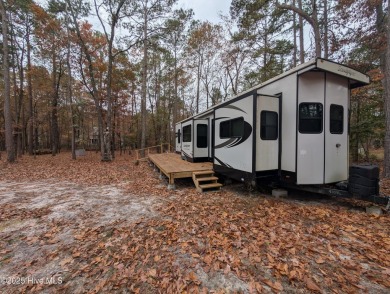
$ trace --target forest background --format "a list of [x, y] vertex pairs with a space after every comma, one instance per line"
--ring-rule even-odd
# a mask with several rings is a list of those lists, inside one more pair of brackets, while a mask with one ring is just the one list
[[2, 76], [0, 99], [0, 151], [6, 150], [7, 161], [12, 162], [24, 154], [33, 155], [50, 152], [53, 156], [65, 149], [72, 150], [72, 158], [76, 158], [75, 149], [97, 150], [103, 159], [113, 160], [116, 153], [163, 143], [174, 143], [175, 137], [174, 127], [177, 122], [234, 96], [242, 91], [267, 80], [315, 57], [322, 57], [342, 63], [369, 75], [372, 84], [352, 91], [350, 110], [350, 147], [352, 160], [374, 161], [373, 148], [384, 148], [384, 177], [390, 177], [390, 135], [389, 104], [390, 70], [388, 1], [376, 0], [285, 0], [232, 0], [229, 15], [222, 15], [219, 24], [197, 20], [192, 10], [179, 9], [175, 0], [67, 0], [42, 2], [29, 0], [0, 0], [2, 40], [0, 39]]

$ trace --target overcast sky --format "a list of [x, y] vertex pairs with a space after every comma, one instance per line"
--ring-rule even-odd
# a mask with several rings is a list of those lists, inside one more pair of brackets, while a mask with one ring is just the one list
[[193, 18], [204, 21], [207, 20], [213, 23], [218, 23], [220, 20], [218, 16], [221, 11], [224, 15], [228, 14], [230, 6], [231, 0], [178, 0], [178, 6], [187, 9], [192, 8], [195, 14]]

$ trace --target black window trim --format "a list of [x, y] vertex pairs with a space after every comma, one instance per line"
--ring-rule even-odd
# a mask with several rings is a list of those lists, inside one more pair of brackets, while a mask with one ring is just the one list
[[[196, 147], [199, 148], [208, 148], [209, 143], [208, 136], [208, 124], [204, 123], [200, 123], [196, 124], [196, 133], [197, 131], [196, 135], [197, 139], [196, 137]], [[199, 126], [205, 126], [206, 128], [206, 136], [205, 134], [206, 140], [206, 146], [199, 146], [199, 139], [198, 141], [199, 135]]]
[[[299, 133], [304, 134], [322, 134], [324, 130], [324, 121], [323, 123], [324, 117], [324, 107], [323, 103], [317, 102], [300, 102], [298, 106], [298, 123], [299, 121], [298, 129]], [[300, 112], [301, 105], [305, 105], [308, 104], [318, 104], [322, 106], [322, 113], [321, 118], [316, 118], [321, 121], [321, 130], [318, 132], [302, 132], [301, 129], [301, 110]], [[303, 118], [303, 120], [307, 119], [308, 121], [309, 119], [313, 120], [313, 118]], [[315, 117], [314, 119], [316, 119]]]
[[[192, 126], [190, 123], [189, 125], [183, 126], [183, 130], [182, 134], [183, 138], [183, 143], [187, 143], [192, 142]], [[188, 141], [185, 140], [185, 136], [184, 129], [186, 128], [188, 127], [190, 128], [190, 132], [189, 134], [190, 140]]]
[[[260, 113], [260, 138], [264, 141], [274, 141], [279, 139], [279, 115], [277, 111], [263, 110]], [[263, 129], [262, 119], [263, 113], [269, 113], [276, 114], [276, 126], [264, 125], [264, 127], [276, 127], [276, 138], [267, 138], [262, 135], [264, 135], [262, 131]]]
[[[339, 104], [331, 104], [329, 110], [329, 131], [331, 134], [335, 134], [340, 135], [344, 133], [344, 106]], [[342, 118], [341, 123], [342, 121], [341, 128], [341, 132], [336, 132], [332, 131], [331, 125], [332, 127], [332, 121], [335, 121], [331, 119], [332, 115], [332, 106], [339, 107], [337, 108], [341, 107], [342, 111]], [[338, 119], [337, 121], [339, 121]]]
[[[227, 120], [220, 122], [219, 129], [219, 135], [220, 139], [240, 138], [243, 137], [244, 129], [244, 118], [242, 117], [239, 117], [235, 118]], [[237, 120], [241, 120], [242, 122], [242, 134], [239, 136], [232, 136], [232, 122]], [[224, 123], [229, 123], [229, 136], [223, 137], [221, 135], [221, 125]]]

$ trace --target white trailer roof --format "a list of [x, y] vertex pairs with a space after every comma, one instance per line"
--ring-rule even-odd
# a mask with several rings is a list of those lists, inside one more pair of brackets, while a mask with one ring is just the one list
[[351, 68], [341, 64], [328, 60], [320, 58], [316, 58], [309, 61], [291, 69], [273, 78], [255, 86], [227, 100], [213, 106], [202, 112], [178, 122], [179, 123], [192, 119], [195, 119], [201, 116], [203, 116], [207, 113], [212, 111], [216, 107], [222, 104], [228, 103], [229, 101], [258, 89], [259, 89], [284, 77], [292, 74], [298, 72], [298, 75], [308, 71], [315, 70], [330, 72], [340, 76], [346, 77], [350, 80], [350, 84], [351, 88], [355, 88], [367, 85], [371, 82], [369, 76]]

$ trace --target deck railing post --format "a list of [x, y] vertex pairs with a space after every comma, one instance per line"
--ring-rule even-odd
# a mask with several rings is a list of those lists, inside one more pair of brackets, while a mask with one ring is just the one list
[[[164, 153], [164, 146], [167, 153], [174, 152], [175, 149], [174, 148], [170, 143], [161, 143], [161, 144], [144, 148], [135, 150], [136, 154], [136, 160], [142, 160], [148, 158], [150, 154], [150, 153], [152, 149], [152, 154], [155, 153], [158, 153], [159, 148], [160, 149], [160, 153]], [[155, 152], [153, 151], [154, 148], [157, 151]], [[142, 152], [143, 156], [141, 154]]]

